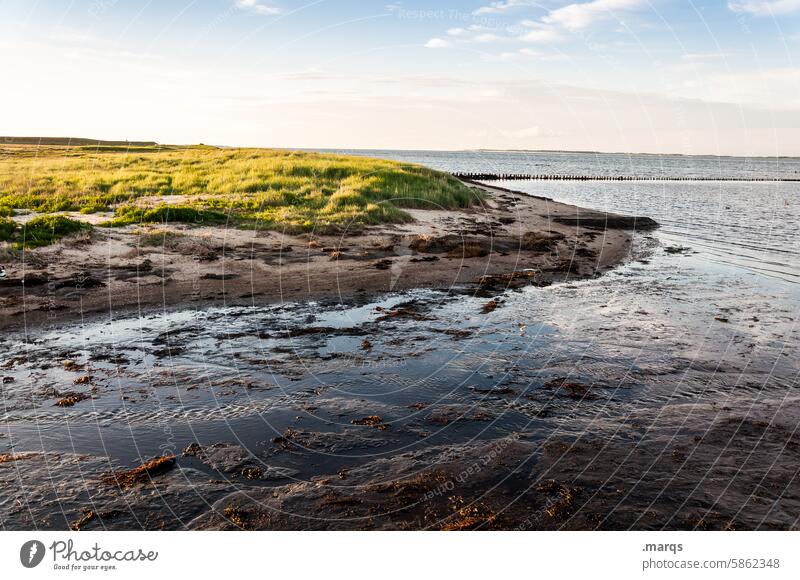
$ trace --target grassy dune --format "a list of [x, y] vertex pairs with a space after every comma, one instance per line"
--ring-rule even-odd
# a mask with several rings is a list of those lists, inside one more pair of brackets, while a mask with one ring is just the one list
[[16, 247], [32, 248], [50, 245], [66, 236], [91, 229], [90, 225], [74, 220], [62, 215], [47, 214], [35, 217], [22, 226], [18, 226], [14, 221], [7, 218], [0, 218], [0, 241], [13, 242]]
[[0, 216], [8, 215], [12, 209], [26, 209], [42, 213], [71, 212], [89, 213], [114, 211], [114, 218], [106, 225], [123, 225], [147, 222], [225, 223], [245, 227], [306, 231], [382, 223], [402, 223], [411, 219], [405, 208], [450, 209], [465, 207], [479, 200], [481, 195], [448, 175], [419, 166], [366, 158], [262, 149], [223, 149], [208, 147], [34, 147], [13, 145], [0, 147]]

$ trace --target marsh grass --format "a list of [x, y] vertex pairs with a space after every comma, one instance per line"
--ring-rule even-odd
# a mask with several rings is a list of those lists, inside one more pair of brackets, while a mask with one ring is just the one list
[[21, 226], [17, 225], [14, 221], [7, 218], [0, 218], [0, 240], [10, 242], [17, 248], [35, 248], [49, 245], [67, 236], [90, 230], [90, 225], [69, 218], [62, 215], [42, 215], [32, 219]]
[[122, 226], [141, 223], [165, 223], [175, 222], [199, 225], [206, 225], [223, 224], [228, 220], [227, 216], [221, 212], [184, 206], [171, 206], [163, 204], [152, 208], [129, 205], [119, 207], [115, 212], [115, 217], [104, 225], [111, 226]]
[[42, 213], [71, 211], [89, 213], [114, 210], [114, 217], [107, 225], [178, 222], [201, 224], [228, 224], [236, 226], [307, 231], [323, 228], [412, 221], [405, 209], [452, 209], [466, 207], [482, 199], [482, 194], [446, 174], [415, 165], [375, 159], [304, 152], [256, 149], [222, 149], [210, 147], [138, 147], [134, 149], [111, 147], [44, 147], [0, 146], [0, 207], [31, 210]]
[[173, 244], [186, 238], [187, 236], [185, 233], [181, 232], [166, 230], [158, 230], [154, 231], [138, 232], [138, 246], [143, 248], [150, 247], [161, 247], [173, 245]]
[[0, 241], [8, 242], [13, 240], [15, 236], [17, 228], [17, 224], [9, 218], [5, 217], [0, 217]]

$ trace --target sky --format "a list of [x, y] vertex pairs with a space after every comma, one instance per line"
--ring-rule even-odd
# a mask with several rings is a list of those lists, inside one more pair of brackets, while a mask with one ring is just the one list
[[734, 155], [800, 155], [800, 0], [474, 0], [377, 1], [323, 0], [0, 0], [0, 135], [64, 136], [262, 147], [409, 149], [543, 149]]

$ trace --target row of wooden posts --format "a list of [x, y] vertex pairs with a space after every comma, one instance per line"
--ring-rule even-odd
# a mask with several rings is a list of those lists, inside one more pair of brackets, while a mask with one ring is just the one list
[[502, 173], [474, 173], [454, 172], [453, 176], [460, 179], [476, 181], [511, 180], [555, 180], [578, 181], [726, 181], [749, 182], [800, 182], [800, 177], [796, 178], [737, 177], [717, 177], [705, 176], [701, 177], [667, 176], [629, 176], [597, 175], [566, 175], [544, 174]]

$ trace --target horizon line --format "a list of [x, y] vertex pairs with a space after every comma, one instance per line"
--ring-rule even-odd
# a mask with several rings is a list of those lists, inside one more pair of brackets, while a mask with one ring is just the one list
[[[800, 153], [793, 155], [761, 155], [702, 153], [657, 153], [649, 152], [564, 149], [491, 148], [487, 147], [456, 149], [446, 149], [363, 147], [328, 146], [322, 147], [263, 146], [211, 144], [201, 142], [193, 143], [161, 143], [155, 140], [97, 139], [78, 137], [26, 136], [0, 136], [0, 142], [8, 145], [75, 146], [89, 146], [93, 145], [104, 146], [172, 146], [177, 147], [208, 146], [237, 149], [263, 149], [309, 151], [385, 151], [451, 153], [554, 153], [596, 155], [626, 155], [649, 156], [691, 157], [741, 158], [758, 159], [800, 159]], [[55, 143], [46, 143], [51, 140]]]

